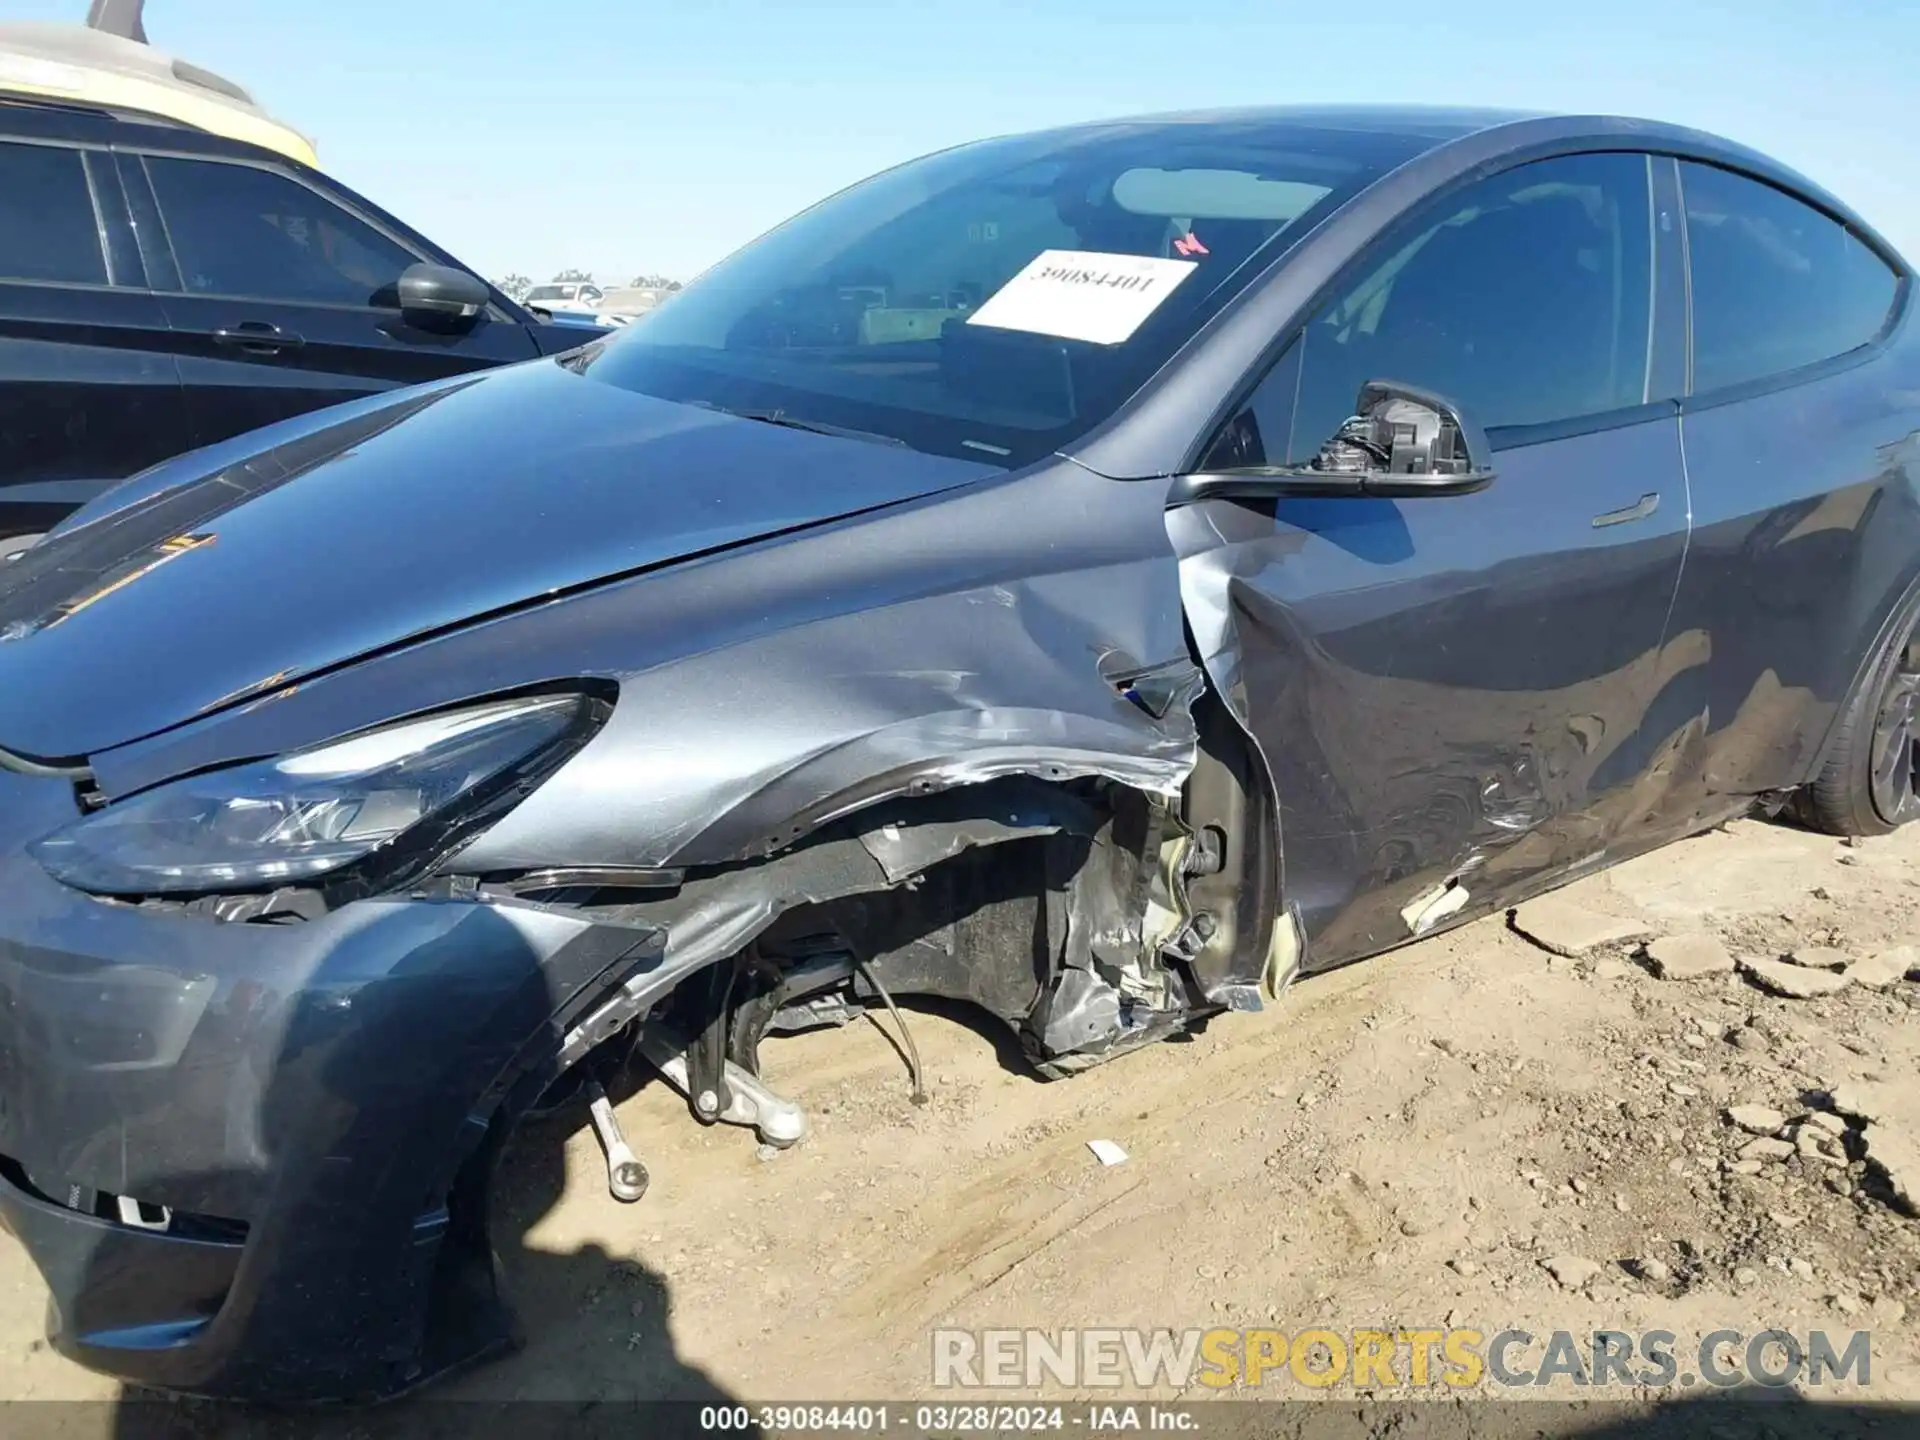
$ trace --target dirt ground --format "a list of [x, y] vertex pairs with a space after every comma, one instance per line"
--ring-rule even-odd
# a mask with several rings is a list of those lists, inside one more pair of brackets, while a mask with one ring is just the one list
[[[933, 1098], [914, 1108], [897, 1052], [873, 1024], [767, 1042], [769, 1080], [807, 1104], [815, 1130], [800, 1148], [774, 1155], [736, 1128], [699, 1129], [664, 1084], [646, 1085], [618, 1110], [654, 1181], [637, 1206], [609, 1199], [598, 1150], [579, 1110], [529, 1129], [510, 1158], [501, 1246], [530, 1337], [523, 1352], [452, 1381], [442, 1393], [474, 1398], [866, 1398], [928, 1395], [933, 1327], [1437, 1327], [1672, 1330], [1683, 1339], [1714, 1329], [1873, 1332], [1872, 1400], [1920, 1401], [1920, 1223], [1901, 1209], [1908, 1136], [1920, 1139], [1918, 986], [1896, 956], [1883, 988], [1855, 982], [1824, 998], [1780, 998], [1743, 972], [1662, 980], [1631, 939], [1571, 959], [1550, 954], [1500, 917], [1295, 986], [1280, 1002], [1060, 1083], [1037, 1081], [998, 1038], [950, 1013], [911, 1013]], [[1920, 831], [1854, 844], [1746, 820], [1579, 883], [1559, 896], [1659, 935], [1714, 934], [1733, 954], [1841, 964], [1920, 938]], [[111, 1397], [116, 1387], [50, 1354], [39, 1339], [44, 1290], [13, 1238], [0, 1233], [0, 1397]], [[1783, 1132], [1790, 1158], [1741, 1156], [1742, 1146]], [[1730, 1106], [1772, 1107], [1782, 1124], [1739, 1127]], [[1117, 1141], [1128, 1158], [1103, 1167], [1087, 1149], [1092, 1139]], [[1849, 1383], [1822, 1394], [1861, 1399]]]

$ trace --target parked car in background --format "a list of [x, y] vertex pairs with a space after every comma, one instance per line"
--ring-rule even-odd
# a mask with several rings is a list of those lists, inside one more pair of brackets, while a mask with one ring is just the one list
[[602, 312], [611, 316], [619, 317], [629, 322], [652, 312], [673, 293], [661, 287], [650, 286], [609, 287], [601, 303]]
[[531, 287], [523, 299], [529, 309], [548, 312], [593, 313], [604, 297], [604, 291], [590, 283], [549, 283]]
[[583, 316], [535, 317], [398, 218], [290, 155], [152, 115], [0, 94], [0, 561], [17, 552], [84, 502], [156, 461], [312, 410], [379, 391], [571, 349], [608, 327]]
[[[1838, 199], [1761, 155], [1697, 132], [1640, 121], [1346, 106], [1150, 118], [991, 140], [902, 165], [817, 205], [702, 275], [651, 318], [571, 354], [364, 399], [159, 466], [0, 571], [0, 1211], [49, 1281], [54, 1347], [133, 1384], [265, 1399], [383, 1397], [513, 1343], [487, 1220], [494, 1168], [519, 1120], [581, 1088], [621, 1200], [646, 1188], [599, 1086], [642, 1063], [685, 1095], [691, 1118], [794, 1144], [808, 1119], [760, 1062], [765, 1035], [842, 1022], [908, 994], [973, 1004], [1043, 1075], [1065, 1077], [1280, 995], [1292, 981], [1473, 919], [1758, 807], [1844, 834], [1881, 834], [1920, 815], [1920, 344], [1909, 265]], [[705, 1242], [748, 1269], [747, 1220], [712, 1226]]]
[[566, 316], [590, 318], [606, 325], [625, 324], [626, 317], [609, 313], [602, 309], [607, 293], [592, 283], [556, 282], [531, 287], [521, 302], [538, 317], [555, 318]]

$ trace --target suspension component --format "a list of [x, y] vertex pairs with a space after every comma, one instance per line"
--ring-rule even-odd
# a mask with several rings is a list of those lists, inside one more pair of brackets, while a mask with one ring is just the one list
[[764, 1143], [784, 1149], [803, 1140], [808, 1128], [804, 1110], [798, 1104], [775, 1093], [756, 1076], [731, 1060], [722, 1061], [718, 1081], [701, 1082], [693, 1078], [689, 1063], [690, 1048], [683, 1039], [663, 1025], [651, 1023], [642, 1030], [637, 1043], [638, 1052], [692, 1103], [700, 1119], [755, 1128]]
[[634, 1203], [644, 1197], [650, 1181], [647, 1170], [628, 1145], [603, 1085], [598, 1078], [587, 1078], [582, 1088], [589, 1101], [589, 1111], [593, 1127], [606, 1158], [609, 1190], [615, 1199], [624, 1203]]

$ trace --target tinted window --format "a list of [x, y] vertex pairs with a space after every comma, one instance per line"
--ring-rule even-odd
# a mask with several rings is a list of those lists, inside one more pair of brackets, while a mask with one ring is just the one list
[[1226, 121], [1206, 124], [1130, 124], [982, 142], [909, 163], [830, 198], [712, 268], [589, 363], [598, 377], [652, 394], [733, 409], [781, 409], [793, 417], [886, 434], [921, 449], [1007, 464], [1027, 463], [1102, 422], [1212, 316], [1327, 211], [1424, 142], [1363, 132]]
[[242, 165], [149, 156], [147, 164], [181, 272], [183, 289], [195, 293], [339, 305], [395, 304], [394, 285], [415, 256], [314, 191], [281, 174]]
[[1691, 270], [1695, 391], [1708, 391], [1793, 369], [1844, 353], [1871, 341], [1882, 327], [1895, 301], [1897, 274], [1843, 225], [1769, 185], [1706, 165], [1681, 164]]
[[1306, 327], [1291, 459], [1308, 460], [1350, 414], [1362, 385], [1375, 378], [1427, 387], [1457, 402], [1469, 417], [1488, 429], [1563, 421], [1645, 403], [1649, 384], [1651, 273], [1649, 165], [1645, 156], [1603, 153], [1538, 162], [1490, 178], [1444, 200], [1435, 210], [1394, 233], [1352, 285]]
[[97, 221], [79, 150], [16, 144], [0, 144], [0, 279], [105, 284], [108, 278]]

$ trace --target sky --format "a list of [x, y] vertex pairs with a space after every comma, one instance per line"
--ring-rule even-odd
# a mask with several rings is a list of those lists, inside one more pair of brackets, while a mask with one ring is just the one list
[[[514, 271], [539, 280], [576, 265], [615, 285], [645, 271], [686, 279], [797, 210], [866, 174], [945, 145], [1070, 121], [1188, 108], [1332, 100], [1449, 103], [1645, 116], [1705, 128], [1774, 155], [1848, 201], [1915, 263], [1920, 257], [1920, 0], [1618, 0], [1572, 5], [1510, 0], [1327, 0], [1312, 6], [1281, 0], [691, 0], [544, 0], [539, 5], [410, 0], [147, 0], [146, 27], [154, 45], [248, 86], [269, 110], [316, 139], [322, 166], [493, 278]], [[0, 0], [0, 19], [81, 20], [87, 0]]]

